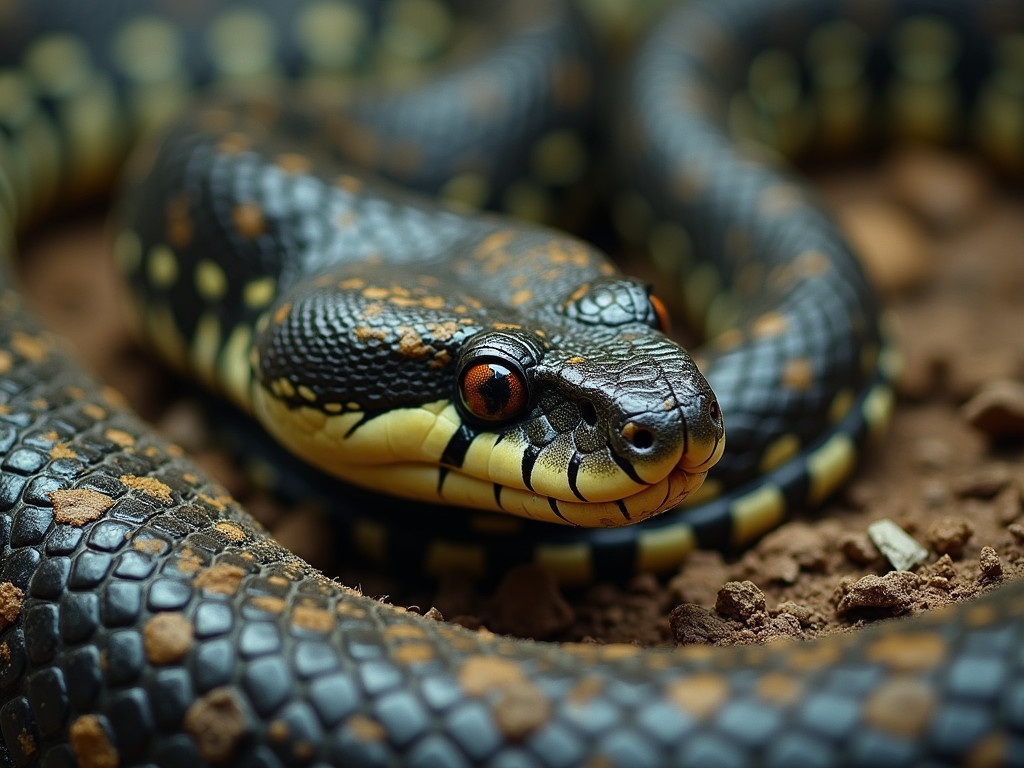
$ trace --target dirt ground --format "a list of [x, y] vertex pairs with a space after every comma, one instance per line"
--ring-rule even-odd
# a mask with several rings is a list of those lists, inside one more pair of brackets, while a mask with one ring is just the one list
[[[816, 182], [866, 256], [896, 318], [905, 360], [894, 421], [885, 442], [875, 447], [855, 479], [824, 509], [785, 525], [736, 558], [701, 551], [670, 577], [639, 576], [626, 585], [600, 584], [575, 592], [563, 592], [538, 567], [519, 567], [488, 595], [454, 578], [430, 590], [391, 582], [384, 573], [342, 573], [341, 579], [357, 579], [364, 592], [423, 610], [433, 607], [446, 618], [473, 627], [545, 639], [635, 642], [640, 644], [761, 642], [777, 636], [807, 637], [854, 628], [877, 619], [909, 614], [973, 596], [1003, 580], [1024, 575], [1024, 469], [1024, 334], [1021, 323], [1024, 294], [1024, 261], [1015, 254], [1024, 240], [1024, 201], [969, 160], [928, 152], [904, 151], [869, 169], [848, 169], [816, 175]], [[320, 516], [311, 508], [286, 509], [249, 489], [237, 470], [211, 446], [196, 405], [173, 399], [168, 377], [132, 345], [119, 309], [118, 294], [99, 218], [89, 217], [63, 223], [33, 239], [26, 261], [25, 280], [40, 309], [90, 368], [124, 392], [145, 417], [189, 450], [247, 504], [283, 543], [332, 575], [336, 573]], [[893, 570], [868, 536], [869, 525], [890, 518], [927, 550], [922, 564], [910, 572]]]

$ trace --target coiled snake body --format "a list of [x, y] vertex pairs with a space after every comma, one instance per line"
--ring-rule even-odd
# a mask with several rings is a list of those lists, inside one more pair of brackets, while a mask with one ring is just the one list
[[[807, 645], [735, 649], [551, 646], [472, 633], [379, 604], [327, 579], [282, 549], [174, 447], [152, 435], [68, 359], [6, 278], [0, 300], [0, 597], [0, 731], [5, 765], [85, 765], [827, 765], [1016, 764], [1024, 761], [1024, 587], [1012, 583], [966, 606]], [[640, 283], [617, 277], [591, 249], [540, 228], [454, 213], [348, 172], [320, 172], [326, 162], [279, 148], [251, 118], [257, 114], [299, 133], [340, 135], [353, 158], [471, 201], [541, 212], [548, 191], [579, 181], [581, 94], [600, 90], [584, 66], [591, 44], [560, 6], [511, 4], [495, 25], [513, 30], [489, 53], [408, 95], [363, 98], [357, 85], [342, 116], [321, 124], [258, 97], [202, 111], [129, 169], [128, 227], [117, 238], [116, 257], [143, 292], [143, 328], [172, 364], [195, 371], [245, 407], [293, 420], [280, 434], [297, 449], [323, 444], [322, 434], [357, 436], [352, 456], [398, 464], [393, 473], [361, 468], [352, 479], [410, 495], [597, 525], [644, 517], [688, 493], [722, 450], [716, 402], [687, 356], [658, 333], [660, 309]], [[752, 157], [753, 138], [788, 153], [844, 146], [873, 121], [873, 86], [889, 89], [891, 130], [948, 139], [971, 137], [1002, 164], [1019, 165], [1021, 8], [1009, 2], [850, 4], [804, 0], [775, 4], [721, 0], [671, 13], [638, 54], [630, 104], [618, 129], [635, 187], [621, 196], [617, 218], [671, 270], [688, 272], [687, 302], [712, 339], [706, 369], [730, 425], [730, 449], [704, 493], [710, 504], [653, 518], [626, 539], [602, 530], [593, 544], [564, 540], [537, 550], [572, 579], [598, 572], [601, 549], [631, 548], [626, 568], [665, 566], [699, 539], [740, 543], [777, 521], [789, 506], [821, 500], [846, 474], [863, 436], [883, 421], [890, 395], [877, 307], [845, 245], [800, 187]], [[0, 175], [6, 243], [56, 197], [73, 197], [96, 185], [140, 126], [173, 109], [195, 82], [227, 79], [252, 92], [255, 73], [294, 74], [303, 66], [287, 54], [297, 39], [308, 60], [338, 75], [363, 66], [391, 41], [418, 52], [452, 19], [430, 2], [396, 2], [390, 11], [332, 2], [216, 4], [34, 2], [0, 8], [5, 70], [0, 81]], [[355, 343], [358, 362], [341, 371], [311, 329]], [[520, 154], [498, 160], [481, 120], [496, 113]], [[404, 144], [391, 130], [418, 122], [440, 145]], [[529, 71], [543, 72], [544, 89], [514, 87]], [[728, 120], [756, 127], [756, 136], [728, 136]], [[477, 298], [490, 291], [506, 298], [497, 310]], [[465, 566], [478, 552], [447, 545]], [[315, 76], [306, 82], [315, 99], [325, 78]], [[472, 474], [493, 464], [481, 485]], [[483, 169], [502, 179], [492, 190]]]

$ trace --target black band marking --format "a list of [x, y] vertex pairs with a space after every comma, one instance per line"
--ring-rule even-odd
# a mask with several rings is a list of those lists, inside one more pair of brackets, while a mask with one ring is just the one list
[[524, 484], [530, 491], [534, 491], [531, 480], [532, 471], [539, 455], [539, 450], [536, 446], [530, 445], [524, 451], [522, 461], [522, 477]]
[[578, 452], [574, 452], [569, 462], [567, 470], [568, 482], [570, 488], [575, 496], [581, 501], [588, 501], [580, 492], [577, 485], [578, 473], [582, 462], [582, 458]]
[[627, 476], [639, 485], [645, 486], [650, 485], [638, 475], [632, 465], [624, 458], [618, 455], [614, 450], [610, 450], [609, 452], [614, 462], [625, 472]]
[[457, 431], [453, 434], [445, 448], [440, 459], [441, 463], [450, 467], [461, 468], [465, 459], [466, 454], [473, 440], [476, 436], [475, 432], [462, 423]]

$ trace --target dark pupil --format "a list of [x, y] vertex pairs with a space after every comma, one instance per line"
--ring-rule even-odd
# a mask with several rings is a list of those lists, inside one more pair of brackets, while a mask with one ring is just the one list
[[482, 400], [487, 413], [494, 414], [504, 410], [512, 395], [509, 377], [511, 376], [511, 371], [500, 364], [492, 363], [487, 364], [491, 371], [492, 376], [476, 385], [476, 392]]

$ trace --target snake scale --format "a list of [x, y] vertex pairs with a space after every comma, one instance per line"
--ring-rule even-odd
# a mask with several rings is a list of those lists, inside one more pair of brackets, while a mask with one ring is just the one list
[[[114, 391], [95, 385], [32, 315], [7, 272], [0, 292], [0, 760], [6, 765], [469, 766], [1024, 765], [1024, 583], [1008, 584], [967, 605], [808, 644], [724, 649], [643, 650], [625, 646], [556, 646], [474, 633], [382, 604], [331, 581], [283, 549], [178, 450], [137, 422]], [[579, 446], [614, 408], [598, 392], [556, 401], [539, 384], [578, 362], [544, 366], [565, 338], [592, 335], [638, 361], [630, 387], [660, 386], [645, 354], [663, 362], [675, 387], [660, 411], [642, 403], [613, 429], [619, 452], [553, 451], [521, 434], [513, 462], [527, 483], [551, 488], [544, 506], [557, 518], [591, 497], [608, 513], [638, 518], [695, 489], [689, 480], [636, 508], [623, 501], [652, 465], [672, 477], [696, 445], [696, 475], [717, 457], [722, 433], [714, 401], [684, 353], [663, 341], [661, 307], [579, 242], [489, 216], [465, 216], [349, 172], [318, 180], [321, 159], [275, 149], [251, 118], [290, 123], [293, 132], [320, 135], [323, 126], [249, 94], [238, 108], [211, 107], [128, 167], [136, 224], [117, 237], [116, 257], [144, 291], [143, 327], [172, 364], [193, 369], [246, 407], [259, 385], [275, 396], [263, 408], [296, 413], [315, 405], [354, 435], [386, 421], [393, 402], [452, 421], [421, 499], [476, 460], [481, 435], [540, 409], [550, 430], [569, 429]], [[1022, 166], [1024, 106], [1020, 90], [1024, 14], [1018, 2], [720, 0], [683, 6], [658, 23], [637, 56], [630, 99], [617, 129], [634, 186], [616, 206], [620, 229], [649, 244], [658, 263], [687, 277], [687, 302], [711, 339], [706, 369], [730, 428], [730, 447], [702, 493], [709, 504], [651, 518], [653, 539], [632, 533], [627, 568], [662, 565], [699, 541], [739, 543], [777, 521], [789, 506], [817, 501], [845, 477], [857, 448], [887, 410], [886, 357], [875, 302], [847, 248], [805, 190], [777, 168], [766, 145], [785, 154], [840, 149], [874, 130], [973, 142], [1007, 168]], [[274, 46], [291, 29], [313, 61], [344, 72], [375, 56], [364, 38], [421, 51], [451, 19], [430, 2], [395, 2], [406, 15], [352, 3], [37, 2], [0, 3], [0, 194], [5, 249], [57, 199], [73, 199], [101, 186], [132, 136], [219, 70], [248, 86], [254, 69], [294, 75], [297, 66]], [[579, 64], [591, 45], [585, 34], [554, 71], [549, 46], [575, 16], [557, 4], [519, 3], [498, 21], [512, 30], [449, 77], [395, 99], [353, 97], [344, 119], [324, 125], [387, 176], [422, 175], [422, 185], [480, 205], [497, 202], [478, 169], [501, 176], [507, 207], [543, 214], [545, 197], [578, 181], [580, 91], [602, 91]], [[299, 301], [340, 283], [360, 296], [361, 342], [390, 344], [420, 365], [411, 383], [431, 388], [440, 369], [462, 389], [461, 402], [445, 402], [436, 389], [417, 402], [406, 378], [376, 404], [372, 396], [405, 373], [391, 370], [346, 391], [327, 373], [308, 386], [290, 380], [296, 347], [271, 340], [240, 374], [223, 364], [252, 340], [225, 333], [224, 318], [196, 303], [252, 311], [256, 333], [308, 339], [291, 301], [268, 305], [286, 283]], [[296, 246], [324, 240], [325, 220], [358, 232], [371, 273], [337, 275], [317, 260], [277, 285], [189, 251], [195, 229], [252, 248], [258, 261], [279, 263], [276, 247], [259, 247], [281, 218], [298, 226], [278, 236]], [[472, 273], [461, 295], [437, 295], [444, 274], [411, 258], [452, 242], [500, 274], [498, 286], [560, 329], [550, 337], [522, 330], [527, 318], [498, 321], [471, 302], [487, 271]], [[453, 349], [369, 320], [459, 302], [472, 335], [437, 320], [429, 340], [471, 345], [455, 376]], [[580, 559], [577, 542], [547, 550], [570, 576], [593, 575], [601, 549], [621, 550], [613, 529]], [[479, 120], [515, 107], [500, 123], [516, 145], [539, 131], [548, 141], [501, 160]], [[418, 114], [441, 149], [405, 143], [387, 132]], [[555, 117], [538, 116], [534, 92], [513, 87], [530, 70], [541, 70]], [[215, 182], [244, 194], [210, 213], [192, 206]], [[571, 266], [584, 290], [560, 300], [543, 288], [562, 281]], [[387, 258], [408, 262], [419, 283], [402, 285]], [[606, 499], [587, 462], [619, 479]], [[439, 169], [462, 150], [473, 157], [456, 176]], [[504, 484], [488, 480], [485, 505], [502, 505]], [[162, 299], [178, 291], [193, 298], [183, 309]], [[156, 168], [155, 182], [136, 187], [142, 167]], [[251, 142], [270, 147], [270, 162], [250, 154]], [[872, 88], [888, 95], [889, 109], [876, 111]], [[567, 316], [589, 330], [559, 328]], [[306, 273], [331, 278], [302, 287]], [[523, 175], [532, 166], [550, 187]]]

